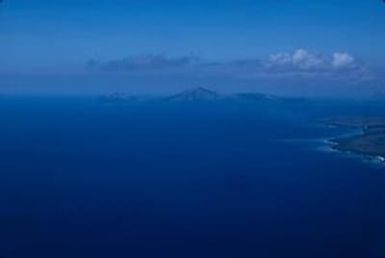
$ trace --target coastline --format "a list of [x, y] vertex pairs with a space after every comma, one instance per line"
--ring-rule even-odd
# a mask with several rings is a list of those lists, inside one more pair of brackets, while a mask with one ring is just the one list
[[385, 127], [385, 121], [380, 123], [378, 122], [374, 123], [369, 120], [357, 122], [357, 120], [343, 119], [345, 120], [331, 120], [326, 124], [330, 127], [331, 126], [335, 127], [353, 129], [353, 132], [352, 132], [335, 137], [329, 138], [326, 141], [331, 150], [337, 151], [343, 153], [358, 155], [369, 161], [385, 165], [385, 149], [381, 140], [377, 140], [385, 137], [385, 130], [381, 130]]

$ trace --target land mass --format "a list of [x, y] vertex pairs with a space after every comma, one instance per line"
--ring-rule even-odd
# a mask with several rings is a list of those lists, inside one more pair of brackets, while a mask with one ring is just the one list
[[300, 103], [303, 99], [293, 98], [285, 98], [277, 97], [272, 95], [268, 95], [260, 93], [243, 93], [231, 94], [223, 95], [215, 91], [201, 87], [196, 87], [198, 88], [189, 89], [173, 95], [164, 97], [154, 98], [146, 98], [119, 93], [116, 93], [107, 95], [103, 95], [98, 98], [100, 102], [108, 104], [124, 104], [143, 101], [147, 100], [167, 102], [176, 103], [200, 103], [228, 101], [243, 102], [271, 102], [294, 103]]
[[329, 119], [325, 122], [330, 125], [361, 129], [357, 135], [332, 139], [333, 147], [337, 150], [350, 152], [360, 154], [379, 157], [385, 157], [385, 118], [337, 118]]

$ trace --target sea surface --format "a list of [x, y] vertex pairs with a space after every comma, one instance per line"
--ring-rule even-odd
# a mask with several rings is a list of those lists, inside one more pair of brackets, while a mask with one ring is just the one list
[[245, 258], [382, 258], [385, 254], [385, 168], [348, 155], [320, 150], [320, 142], [316, 140], [345, 134], [344, 129], [327, 127], [314, 121], [318, 118], [335, 112], [355, 114], [359, 109], [340, 105], [336, 110], [326, 103], [305, 108], [299, 104], [290, 104], [218, 103], [180, 104], [159, 102], [127, 105], [101, 103], [93, 98], [69, 97], [0, 97], [0, 257], [10, 258]]

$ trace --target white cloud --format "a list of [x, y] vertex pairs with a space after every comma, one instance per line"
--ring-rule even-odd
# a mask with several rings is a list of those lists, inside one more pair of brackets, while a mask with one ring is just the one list
[[268, 60], [267, 64], [272, 67], [277, 66], [282, 66], [295, 68], [304, 70], [317, 69], [322, 68], [325, 64], [325, 59], [320, 56], [310, 52], [303, 49], [298, 49], [291, 53], [279, 53], [271, 55]]
[[294, 52], [292, 56], [292, 60], [293, 64], [301, 68], [306, 70], [309, 69], [317, 69], [321, 68], [324, 64], [324, 60], [321, 57], [302, 49], [299, 49]]
[[339, 53], [337, 52], [333, 54], [332, 61], [332, 66], [337, 69], [340, 69], [351, 68], [355, 66], [355, 58], [351, 55], [347, 53]]
[[326, 60], [321, 56], [310, 52], [303, 49], [298, 49], [291, 53], [279, 53], [270, 55], [267, 61], [267, 67], [281, 69], [290, 69], [305, 70], [322, 69], [326, 64]]
[[366, 67], [362, 64], [351, 54], [343, 52], [335, 52], [330, 55], [319, 54], [303, 49], [298, 49], [292, 52], [283, 52], [270, 55], [264, 62], [265, 64], [265, 70], [260, 71], [261, 73], [265, 72], [272, 76], [292, 76], [315, 77], [323, 77], [343, 79], [368, 79], [370, 73]]

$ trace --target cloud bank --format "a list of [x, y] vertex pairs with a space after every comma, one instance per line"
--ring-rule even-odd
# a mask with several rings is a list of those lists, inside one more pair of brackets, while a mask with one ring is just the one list
[[93, 60], [88, 61], [88, 67], [94, 69], [101, 71], [118, 72], [156, 72], [187, 73], [203, 75], [219, 75], [230, 76], [240, 78], [246, 78], [269, 77], [273, 78], [292, 77], [305, 79], [320, 78], [344, 80], [366, 80], [373, 79], [373, 75], [365, 65], [351, 54], [344, 52], [337, 52], [327, 55], [317, 53], [303, 49], [298, 49], [291, 52], [282, 52], [272, 54], [265, 58], [260, 59], [256, 58], [218, 62], [212, 62], [191, 56], [173, 57], [168, 57], [164, 55], [153, 55], [135, 56], [104, 62]]
[[351, 54], [343, 52], [335, 52], [330, 55], [324, 55], [318, 54], [302, 49], [298, 49], [291, 53], [280, 53], [272, 54], [265, 63], [268, 72], [277, 74], [282, 73], [312, 75], [316, 76], [325, 75], [352, 74], [356, 73], [358, 75], [363, 73], [366, 69], [364, 65], [356, 60]]
[[147, 55], [128, 57], [120, 59], [112, 60], [106, 62], [102, 62], [95, 60], [90, 60], [87, 65], [92, 68], [96, 68], [107, 71], [148, 71], [167, 70], [178, 69], [187, 67], [191, 66], [197, 62], [196, 58], [186, 56], [175, 58], [171, 58], [163, 55], [160, 54], [156, 55]]

